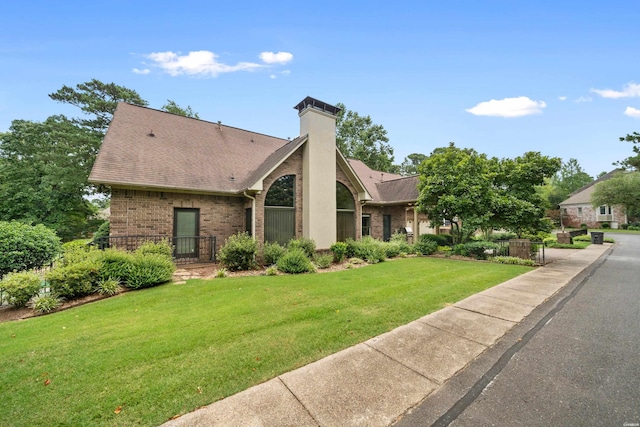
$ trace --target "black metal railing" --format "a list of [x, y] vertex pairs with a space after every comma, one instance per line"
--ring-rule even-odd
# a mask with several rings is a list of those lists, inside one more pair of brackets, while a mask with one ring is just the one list
[[[545, 244], [541, 241], [531, 241], [531, 255], [530, 259], [534, 261], [538, 265], [545, 265]], [[509, 244], [509, 240], [500, 240], [495, 242], [498, 246], [498, 248], [494, 250], [493, 256], [510, 256]]]
[[123, 236], [107, 236], [98, 238], [94, 243], [99, 249], [114, 248], [123, 249], [129, 251], [134, 251], [144, 243], [150, 241], [156, 243], [166, 241], [173, 247], [173, 257], [176, 264], [183, 264], [212, 262], [216, 261], [217, 244], [215, 236], [198, 236], [176, 237], [161, 235], [127, 235]]

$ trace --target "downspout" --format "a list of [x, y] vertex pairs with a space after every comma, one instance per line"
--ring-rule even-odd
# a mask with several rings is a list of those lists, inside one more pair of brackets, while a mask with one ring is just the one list
[[256, 201], [255, 197], [248, 195], [246, 189], [243, 193], [245, 197], [249, 198], [252, 202], [252, 211], [251, 230], [251, 234], [254, 240], [256, 239], [255, 230], [256, 209]]

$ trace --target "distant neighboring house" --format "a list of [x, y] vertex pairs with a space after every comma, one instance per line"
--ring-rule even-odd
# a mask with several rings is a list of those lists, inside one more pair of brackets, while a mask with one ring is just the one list
[[595, 188], [595, 185], [608, 179], [621, 170], [617, 169], [604, 175], [583, 187], [570, 194], [569, 198], [560, 204], [562, 225], [566, 227], [579, 227], [584, 224], [591, 228], [598, 228], [604, 223], [609, 223], [611, 228], [618, 229], [620, 224], [628, 223], [627, 217], [622, 206], [611, 206], [605, 205], [594, 208], [591, 203], [591, 196]]
[[[312, 237], [319, 249], [327, 249], [332, 243], [350, 238], [357, 239], [365, 235], [387, 240], [393, 232], [406, 230], [426, 231], [427, 218], [415, 210], [418, 178], [373, 171], [360, 161], [346, 159], [336, 147], [335, 121], [338, 108], [307, 96], [296, 107], [300, 120], [300, 136], [292, 140], [277, 138], [212, 122], [208, 122], [124, 103], [118, 105], [89, 178], [92, 183], [107, 185], [111, 188], [110, 219], [112, 236], [157, 235], [178, 238], [215, 236], [220, 243], [237, 232], [247, 232], [260, 242], [285, 242], [295, 237]], [[197, 256], [197, 244], [185, 245], [184, 256]]]

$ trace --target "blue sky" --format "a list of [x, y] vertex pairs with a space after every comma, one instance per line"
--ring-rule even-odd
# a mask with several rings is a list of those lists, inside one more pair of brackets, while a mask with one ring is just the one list
[[170, 99], [185, 107], [190, 105], [201, 118], [284, 138], [298, 136], [300, 125], [293, 106], [308, 95], [332, 104], [339, 102], [386, 127], [398, 164], [410, 153], [427, 153], [452, 141], [494, 157], [514, 157], [532, 150], [567, 160], [575, 157], [590, 175], [613, 169], [612, 162], [631, 155], [631, 145], [617, 139], [640, 128], [640, 3], [633, 1], [367, 1], [216, 2], [212, 1], [5, 1], [0, 5], [0, 132], [8, 130], [12, 119], [45, 120], [50, 114], [80, 115], [80, 110], [51, 101], [47, 95], [66, 85], [71, 86], [94, 78], [134, 89], [156, 109]]

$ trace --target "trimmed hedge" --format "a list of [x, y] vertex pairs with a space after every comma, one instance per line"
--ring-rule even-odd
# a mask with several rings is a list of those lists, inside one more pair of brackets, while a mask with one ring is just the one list
[[453, 249], [453, 254], [469, 257], [474, 257], [482, 260], [487, 259], [489, 255], [488, 251], [492, 251], [498, 249], [498, 245], [492, 242], [484, 241], [474, 241], [469, 243], [455, 245]]
[[219, 260], [232, 271], [253, 269], [256, 265], [256, 255], [258, 251], [258, 244], [248, 233], [244, 232], [229, 237], [219, 251], [218, 256]]
[[28, 225], [15, 221], [8, 222], [0, 221], [0, 277], [1, 277], [12, 271], [23, 271], [41, 267], [50, 263], [58, 256], [61, 250], [60, 240], [57, 236], [54, 231], [40, 224], [35, 226]]
[[98, 283], [100, 270], [102, 265], [97, 256], [91, 256], [84, 260], [65, 265], [58, 266], [46, 274], [46, 279], [49, 283], [52, 292], [57, 294], [62, 297], [70, 299], [85, 296], [93, 293], [94, 287]]
[[175, 270], [175, 266], [172, 260], [163, 255], [155, 253], [149, 253], [145, 254], [135, 254], [133, 258], [133, 262], [130, 270], [125, 280], [125, 286], [131, 289], [138, 289], [150, 287], [170, 281]]
[[39, 294], [42, 280], [36, 273], [23, 271], [24, 272], [18, 272], [8, 273], [0, 282], [0, 289], [4, 295], [8, 303], [17, 307], [25, 307], [31, 298]]

